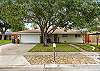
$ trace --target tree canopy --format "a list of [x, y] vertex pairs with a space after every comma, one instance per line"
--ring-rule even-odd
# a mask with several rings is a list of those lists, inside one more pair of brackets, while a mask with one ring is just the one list
[[[94, 20], [97, 16], [98, 14], [99, 6], [94, 2], [91, 1], [93, 0], [87, 0], [89, 1], [85, 0], [56, 0], [58, 1], [54, 0], [1, 0], [0, 7], [0, 17], [4, 19], [5, 19], [5, 21], [9, 23], [10, 25], [11, 23], [12, 29], [12, 30], [17, 31], [17, 27], [20, 30], [22, 30], [23, 26], [23, 19], [26, 19], [26, 17], [29, 21], [30, 19], [34, 22], [43, 28], [45, 28], [43, 24], [44, 23], [50, 23], [47, 25], [48, 27], [52, 25], [60, 26], [64, 26], [68, 24], [69, 23], [73, 23], [72, 26], [75, 27], [81, 28], [85, 28], [89, 27], [88, 28], [93, 26]], [[32, 14], [30, 15], [27, 14]]]
[[3, 18], [5, 21], [6, 22], [11, 25], [11, 26], [12, 31], [18, 31], [23, 29], [24, 27], [24, 25], [22, 19], [25, 15], [25, 12], [27, 12], [23, 10], [25, 10], [24, 6], [19, 5], [21, 4], [14, 3], [14, 0], [10, 1], [12, 0], [5, 0], [1, 2], [0, 5], [0, 18]]
[[10, 28], [10, 25], [2, 19], [0, 19], [0, 30], [2, 34], [4, 34], [6, 30]]
[[[41, 30], [41, 34], [42, 34], [44, 38], [44, 42], [46, 42], [46, 38], [47, 34], [51, 34], [51, 32], [49, 31], [55, 32], [53, 31], [55, 31], [57, 27], [63, 27], [69, 29], [73, 28], [80, 29], [87, 28], [88, 30], [92, 30], [98, 23], [95, 22], [95, 19], [98, 17], [100, 8], [99, 7], [97, 3], [96, 5], [96, 2], [87, 1], [75, 0], [31, 0], [31, 2], [29, 2], [29, 7], [28, 11], [30, 11], [32, 13], [29, 18], [34, 22], [39, 25], [39, 26]], [[50, 30], [49, 29], [51, 25], [52, 27], [52, 29]]]

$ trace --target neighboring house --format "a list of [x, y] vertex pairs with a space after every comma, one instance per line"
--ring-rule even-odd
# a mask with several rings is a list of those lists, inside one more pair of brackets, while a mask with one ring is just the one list
[[[4, 36], [4, 40], [11, 40], [11, 34], [13, 33], [9, 32], [5, 32]], [[0, 31], [0, 40], [2, 40], [2, 35]]]
[[[54, 42], [61, 43], [67, 42], [70, 43], [83, 43], [84, 42], [83, 38], [84, 40], [83, 35], [80, 31], [76, 30], [67, 30], [67, 32], [63, 30], [65, 29], [57, 29], [51, 34], [53, 35], [48, 35], [48, 37], [47, 42], [50, 43]], [[17, 34], [20, 36], [20, 43], [41, 43], [41, 31], [38, 29], [32, 29], [34, 30], [29, 30], [21, 31]]]
[[87, 33], [87, 36], [85, 36], [85, 40], [86, 38], [85, 43], [96, 43], [97, 42], [97, 38], [98, 36], [98, 40], [100, 44], [100, 32], [96, 33], [98, 32], [94, 32], [90, 33]]

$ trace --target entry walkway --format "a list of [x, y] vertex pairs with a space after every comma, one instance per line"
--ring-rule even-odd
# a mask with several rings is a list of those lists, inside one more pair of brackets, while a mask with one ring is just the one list
[[82, 52], [86, 52], [86, 51], [75, 45], [71, 44], [69, 44], [69, 45], [74, 47], [81, 51]]

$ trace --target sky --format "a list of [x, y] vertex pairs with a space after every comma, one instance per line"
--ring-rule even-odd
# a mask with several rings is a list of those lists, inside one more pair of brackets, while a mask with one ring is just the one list
[[32, 23], [25, 23], [25, 27], [31, 30], [32, 28]]

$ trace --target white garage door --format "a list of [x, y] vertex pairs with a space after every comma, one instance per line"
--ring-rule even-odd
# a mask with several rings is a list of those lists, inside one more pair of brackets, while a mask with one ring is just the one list
[[22, 35], [21, 36], [21, 41], [20, 39], [21, 43], [40, 43], [40, 35], [33, 34], [29, 35], [31, 34], [24, 34]]

